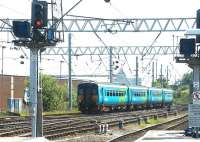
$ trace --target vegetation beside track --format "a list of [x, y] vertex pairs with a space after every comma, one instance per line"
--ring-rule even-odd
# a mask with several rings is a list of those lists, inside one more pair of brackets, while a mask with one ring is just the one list
[[[73, 109], [73, 110], [59, 111], [55, 111], [43, 112], [43, 116], [54, 115], [67, 115], [70, 114], [68, 115], [80, 113], [78, 110], [79, 109]], [[29, 112], [28, 111], [24, 111], [19, 114], [22, 118], [23, 117], [29, 116]]]
[[[67, 110], [67, 107], [69, 103], [69, 100], [67, 96], [67, 87], [66, 83], [62, 84], [59, 83], [56, 79], [51, 76], [47, 75], [41, 75], [42, 94], [43, 107], [43, 111], [46, 112], [52, 112], [56, 111], [60, 113], [61, 112], [64, 110]], [[77, 108], [77, 100], [76, 89], [73, 89], [72, 92], [72, 103], [74, 108]], [[25, 84], [28, 88], [29, 84], [29, 80], [28, 79], [25, 82]]]
[[176, 84], [172, 86], [173, 90], [175, 90], [174, 93], [174, 104], [188, 104], [192, 102], [192, 96], [191, 98], [192, 89], [191, 91], [192, 87], [191, 89], [192, 85], [191, 86], [192, 82], [192, 72], [184, 74], [182, 78], [179, 82], [179, 83]]

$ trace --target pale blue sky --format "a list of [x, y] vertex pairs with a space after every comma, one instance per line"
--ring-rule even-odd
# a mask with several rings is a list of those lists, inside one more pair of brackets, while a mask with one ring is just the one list
[[[86, 16], [90, 16], [104, 18], [151, 18], [192, 17], [196, 17], [196, 11], [200, 6], [200, 1], [198, 0], [142, 0], [111, 0], [111, 4], [105, 3], [104, 0], [83, 0], [70, 14]], [[144, 33], [119, 33], [115, 35], [111, 35], [106, 33], [101, 33], [99, 34], [107, 45], [150, 45], [158, 33], [142, 34]], [[30, 18], [31, 12], [31, 0], [0, 0], [0, 18]], [[93, 73], [95, 72], [95, 74], [102, 73], [106, 74], [108, 72], [103, 65], [100, 71], [95, 71], [99, 63], [98, 61], [94, 62], [91, 61], [90, 57], [79, 58], [74, 58], [73, 60], [74, 64], [73, 69], [76, 74]], [[15, 61], [10, 58], [5, 59], [4, 72], [8, 74], [18, 74], [22, 75], [24, 74], [29, 75], [29, 62], [30, 61], [26, 60], [24, 65], [19, 65], [19, 60]], [[73, 40], [73, 45], [103, 45], [93, 34], [83, 33], [73, 33], [72, 42]], [[177, 71], [173, 73], [179, 78], [178, 71], [180, 75], [187, 72], [189, 68], [183, 64], [175, 64], [172, 57], [159, 57], [158, 55], [159, 64], [163, 64], [168, 65], [173, 63]], [[43, 67], [45, 73], [59, 74], [59, 61], [62, 58], [54, 57], [47, 57], [52, 58], [57, 61], [47, 61], [42, 64], [42, 69]], [[162, 33], [155, 45], [172, 45], [172, 36], [166, 33]], [[5, 51], [5, 57], [14, 57], [18, 58], [22, 53], [21, 51], [17, 51], [11, 50], [8, 48]], [[64, 12], [73, 6], [78, 0], [63, 0]], [[135, 68], [135, 57], [128, 56], [129, 64], [133, 71]], [[131, 74], [129, 70], [127, 65], [125, 65], [124, 69], [128, 76], [134, 76], [134, 73]], [[149, 82], [151, 79], [146, 73], [142, 74], [142, 71], [140, 75], [142, 77], [144, 76], [146, 80], [145, 82]], [[68, 64], [64, 63], [62, 73], [65, 74], [67, 73], [67, 65]], [[0, 34], [0, 40], [7, 40], [7, 36]], [[107, 61], [107, 57], [101, 56], [105, 59], [104, 64], [108, 65]], [[173, 33], [177, 36], [183, 36], [183, 33]], [[124, 58], [122, 56], [121, 60], [122, 64], [124, 62]], [[99, 60], [98, 57], [94, 57], [93, 56], [94, 60]], [[10, 44], [5, 46], [11, 47], [14, 46]], [[145, 61], [143, 66], [149, 61]], [[140, 63], [140, 67], [143, 65]], [[85, 65], [89, 63], [89, 66]], [[64, 43], [66, 45], [68, 44]]]

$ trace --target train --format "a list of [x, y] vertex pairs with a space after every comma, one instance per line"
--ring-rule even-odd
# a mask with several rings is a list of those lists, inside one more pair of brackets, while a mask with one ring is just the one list
[[77, 93], [78, 106], [79, 110], [83, 113], [94, 113], [110, 111], [110, 112], [114, 111], [129, 110], [150, 109], [155, 108], [162, 108], [166, 107], [169, 109], [172, 104], [173, 100], [173, 90], [169, 89], [161, 88], [155, 88], [139, 86], [131, 86], [115, 84], [104, 83], [90, 82], [82, 82], [78, 84]]

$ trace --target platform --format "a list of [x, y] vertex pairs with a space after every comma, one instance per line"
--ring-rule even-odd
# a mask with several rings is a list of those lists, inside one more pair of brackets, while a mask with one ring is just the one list
[[184, 132], [182, 131], [166, 131], [156, 130], [153, 130], [149, 131], [142, 137], [135, 141], [136, 142], [200, 142], [200, 138], [196, 139], [191, 137], [184, 136]]
[[50, 142], [48, 140], [43, 137], [33, 138], [18, 137], [0, 137], [0, 142]]

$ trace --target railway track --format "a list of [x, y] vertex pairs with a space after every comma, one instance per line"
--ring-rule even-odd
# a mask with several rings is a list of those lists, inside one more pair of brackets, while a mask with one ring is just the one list
[[[98, 127], [97, 123], [92, 122], [92, 123], [80, 126], [79, 125], [74, 127], [69, 128], [71, 129], [65, 128], [64, 128], [60, 131], [54, 131], [54, 130], [50, 132], [48, 132], [48, 135], [45, 135], [45, 132], [44, 135], [45, 137], [49, 139], [56, 139], [58, 137], [62, 137], [70, 135], [73, 135], [77, 133], [84, 133], [89, 131], [93, 131], [94, 133], [95, 129], [96, 131]], [[138, 119], [138, 117], [152, 117], [155, 115], [158, 115], [160, 117], [164, 117], [166, 116], [166, 112], [158, 113], [157, 112], [153, 113], [152, 112], [148, 114], [144, 115], [132, 116], [133, 117], [128, 116], [128, 117], [124, 115], [124, 116], [123, 120], [124, 124], [133, 123], [137, 123]], [[119, 120], [123, 119], [118, 117], [114, 119], [111, 119], [111, 120], [104, 122], [100, 122], [105, 124], [105, 123], [109, 125], [109, 127], [114, 127], [119, 125]], [[176, 112], [172, 112], [168, 115], [173, 115], [175, 114], [176, 116]]]
[[[158, 109], [156, 110], [148, 110], [129, 112], [107, 113], [94, 115], [76, 114], [75, 113], [75, 117], [72, 115], [50, 116], [44, 116], [43, 127], [44, 136], [49, 139], [55, 139], [59, 137], [62, 137], [79, 133], [92, 132], [96, 131], [97, 124], [105, 123], [109, 124], [109, 127], [114, 126], [118, 126], [119, 122], [119, 120], [123, 120], [124, 124], [133, 123], [133, 122], [137, 123], [138, 117], [142, 118], [147, 117], [154, 117], [152, 116], [156, 115], [159, 117], [164, 117], [167, 115], [173, 115], [177, 113], [177, 111], [180, 112], [185, 110], [185, 109], [178, 107], [178, 109], [174, 109], [170, 112], [169, 113], [165, 110]], [[0, 135], [1, 137], [14, 136], [24, 136], [28, 137], [31, 136], [31, 123], [29, 119], [28, 118], [24, 119], [15, 118], [15, 119], [7, 121], [6, 119], [0, 119]]]
[[187, 121], [187, 115], [183, 115], [183, 116], [177, 118], [166, 122], [147, 127], [143, 129], [142, 129], [132, 132], [126, 134], [113, 139], [106, 142], [122, 142], [120, 141], [127, 142], [132, 142], [143, 136], [147, 131], [152, 130], [172, 130], [180, 126], [186, 125]]

